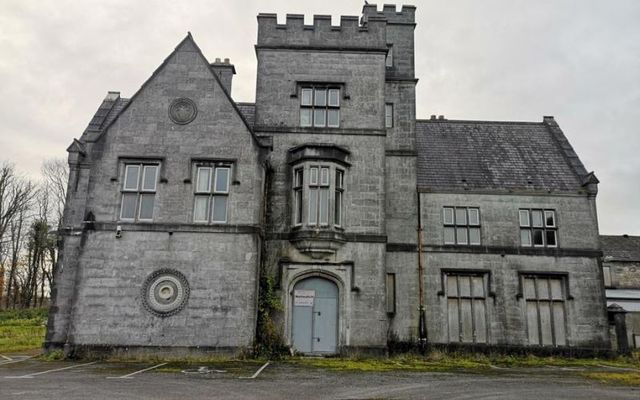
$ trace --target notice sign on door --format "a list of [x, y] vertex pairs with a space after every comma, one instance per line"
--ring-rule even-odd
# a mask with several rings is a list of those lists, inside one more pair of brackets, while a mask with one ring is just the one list
[[294, 306], [313, 307], [314, 304], [315, 290], [294, 290]]

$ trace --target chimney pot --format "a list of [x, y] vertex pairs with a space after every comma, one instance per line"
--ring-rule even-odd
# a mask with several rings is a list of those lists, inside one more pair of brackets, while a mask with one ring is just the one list
[[215, 63], [220, 63], [221, 61], [221, 59], [220, 58], [216, 58], [215, 61]]
[[436, 115], [431, 115], [430, 119], [432, 120], [436, 120]]
[[439, 115], [438, 118], [440, 120], [444, 120], [445, 119], [444, 115]]
[[230, 63], [230, 59], [228, 58], [224, 58], [224, 62], [225, 64], [229, 64]]

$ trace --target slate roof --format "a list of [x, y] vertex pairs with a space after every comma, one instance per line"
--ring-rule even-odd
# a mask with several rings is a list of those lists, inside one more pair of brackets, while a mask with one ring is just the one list
[[620, 236], [601, 235], [600, 238], [601, 249], [602, 249], [605, 261], [640, 261], [640, 236], [618, 235]]
[[90, 121], [85, 131], [86, 132], [100, 132], [108, 126], [115, 119], [128, 103], [130, 99], [121, 98], [118, 92], [109, 92]]
[[239, 102], [236, 103], [236, 104], [241, 113], [244, 117], [248, 124], [253, 128], [255, 121], [255, 103]]
[[545, 117], [542, 123], [530, 122], [469, 121], [439, 119], [417, 120], [416, 126], [417, 150], [417, 180], [419, 190], [441, 192], [467, 190], [473, 191], [506, 192], [517, 190], [575, 193], [584, 189], [583, 185], [597, 182], [595, 176], [587, 172], [553, 118]]

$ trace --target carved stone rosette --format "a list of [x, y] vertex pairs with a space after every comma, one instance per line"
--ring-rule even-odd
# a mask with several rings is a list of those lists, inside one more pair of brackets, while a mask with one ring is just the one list
[[194, 101], [188, 98], [179, 98], [172, 101], [169, 107], [169, 116], [172, 121], [177, 124], [185, 125], [191, 122], [196, 118], [197, 114], [197, 109], [196, 105]]
[[181, 311], [185, 306], [188, 300], [190, 291], [189, 285], [184, 275], [176, 270], [170, 269], [161, 269], [154, 272], [146, 278], [142, 288], [142, 297], [145, 308], [151, 313], [160, 317], [167, 317], [175, 314]]

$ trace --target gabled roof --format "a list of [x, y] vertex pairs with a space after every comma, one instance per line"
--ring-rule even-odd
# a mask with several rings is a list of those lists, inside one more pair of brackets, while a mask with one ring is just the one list
[[447, 120], [443, 119], [418, 120], [416, 124], [417, 156], [417, 177], [418, 189], [422, 191], [446, 191], [507, 192], [516, 190], [536, 192], [576, 193], [591, 190], [587, 185], [595, 186], [597, 179], [586, 171], [564, 135], [552, 117], [545, 117], [543, 123], [527, 122], [478, 121]]
[[[178, 50], [182, 46], [187, 42], [193, 45], [199, 55], [207, 66], [211, 65], [195, 42], [190, 32], [188, 32], [187, 36], [178, 44], [172, 53], [168, 55], [162, 63], [142, 85], [134, 95], [129, 99], [121, 99], [118, 92], [110, 92], [92, 119], [87, 130], [92, 129], [91, 131], [101, 133], [107, 130], [136, 98], [142, 91], [164, 67]], [[253, 131], [253, 123], [249, 123], [246, 118], [225, 88], [215, 72], [208, 68], [212, 76], [217, 82], [222, 91], [229, 101], [248, 130], [257, 145], [263, 147], [265, 146], [258, 140]], [[111, 94], [117, 95], [117, 100], [114, 95], [112, 100], [110, 97]]]
[[115, 119], [128, 103], [129, 99], [120, 98], [120, 92], [112, 92], [110, 91], [105, 98], [92, 118], [84, 132], [101, 132]]
[[601, 235], [600, 240], [601, 248], [603, 252], [604, 261], [640, 261], [640, 236], [618, 235], [620, 236], [605, 235]]

